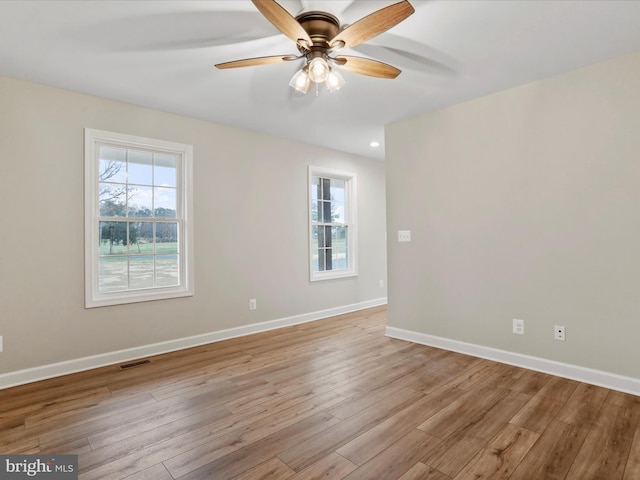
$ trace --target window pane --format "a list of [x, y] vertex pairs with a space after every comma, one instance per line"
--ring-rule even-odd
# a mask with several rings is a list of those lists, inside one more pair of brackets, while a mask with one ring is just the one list
[[321, 180], [322, 186], [322, 199], [327, 200], [331, 200], [331, 180], [326, 178], [322, 178]]
[[154, 187], [154, 194], [155, 216], [159, 218], [176, 218], [176, 210], [177, 206], [176, 201], [176, 188], [160, 187]]
[[153, 187], [142, 187], [135, 185], [127, 188], [129, 199], [129, 207], [127, 211], [128, 216], [133, 217], [149, 217], [151, 216], [153, 196]]
[[320, 242], [319, 235], [319, 228], [321, 227], [315, 226], [311, 226], [311, 259], [312, 267], [313, 271], [318, 271], [318, 258], [319, 240]]
[[99, 216], [126, 216], [126, 185], [101, 183], [99, 185]]
[[130, 242], [129, 251], [133, 254], [150, 254], [154, 253], [153, 246], [153, 223], [149, 222], [131, 222], [129, 225], [129, 244]]
[[154, 285], [154, 258], [151, 254], [147, 256], [131, 256], [129, 260], [129, 288], [133, 289], [152, 288]]
[[348, 264], [347, 233], [347, 227], [332, 227], [332, 244], [333, 248], [332, 253], [332, 264], [334, 270], [344, 270], [348, 268]]
[[101, 257], [99, 260], [99, 290], [102, 292], [125, 290], [128, 288], [128, 266], [127, 257], [123, 256], [117, 257]]
[[332, 205], [330, 201], [325, 201], [321, 203], [322, 207], [322, 211], [323, 209], [321, 222], [324, 223], [331, 223], [332, 219], [332, 213], [331, 215]]
[[99, 251], [100, 255], [119, 255], [127, 253], [127, 222], [99, 222]]
[[154, 184], [158, 186], [165, 186], [176, 187], [177, 183], [177, 159], [175, 155], [163, 154], [155, 154], [154, 158], [155, 162], [154, 167]]
[[321, 196], [321, 182], [320, 178], [316, 176], [312, 176], [311, 178], [311, 182], [310, 186], [311, 190], [311, 198], [315, 200], [323, 198]]
[[332, 201], [331, 215], [332, 215], [331, 221], [334, 223], [346, 223], [345, 206], [344, 202]]
[[128, 189], [129, 200], [128, 201], [128, 217], [151, 217], [152, 215], [153, 187], [137, 186], [129, 186]]
[[160, 254], [173, 253], [179, 253], [178, 244], [178, 227], [177, 223], [172, 223], [158, 222], [156, 225], [156, 253]]
[[172, 286], [179, 285], [179, 266], [178, 255], [158, 255], [156, 258], [156, 286], [161, 287]]
[[153, 164], [152, 159], [153, 157], [151, 152], [128, 150], [128, 183], [132, 184], [151, 185], [153, 184], [153, 170], [152, 166]]
[[113, 182], [126, 183], [126, 150], [123, 149], [101, 146], [99, 149], [99, 182]]
[[326, 227], [321, 227], [322, 230], [324, 230], [323, 236], [324, 242], [324, 247], [332, 247], [332, 227], [328, 226], [324, 226]]
[[331, 179], [331, 198], [335, 200], [344, 202], [345, 198], [345, 180], [339, 179]]
[[129, 252], [132, 254], [154, 254], [153, 235], [153, 223], [149, 222], [131, 222], [129, 225]]

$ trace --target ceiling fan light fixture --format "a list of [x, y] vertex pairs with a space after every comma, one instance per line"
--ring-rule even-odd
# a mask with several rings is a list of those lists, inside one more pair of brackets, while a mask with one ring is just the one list
[[345, 81], [341, 74], [334, 69], [331, 69], [329, 73], [325, 82], [328, 90], [332, 93], [340, 89], [345, 83]]
[[306, 72], [306, 67], [297, 71], [291, 79], [289, 85], [293, 88], [298, 92], [302, 94], [306, 94], [311, 84], [311, 80], [307, 71]]

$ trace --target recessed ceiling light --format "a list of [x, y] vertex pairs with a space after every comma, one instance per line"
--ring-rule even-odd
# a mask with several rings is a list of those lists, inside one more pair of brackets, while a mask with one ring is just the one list
[[380, 143], [377, 141], [372, 141], [370, 144], [371, 147], [375, 148], [380, 146]]

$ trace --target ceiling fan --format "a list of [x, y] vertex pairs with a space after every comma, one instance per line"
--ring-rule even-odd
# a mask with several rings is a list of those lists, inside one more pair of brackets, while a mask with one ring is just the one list
[[341, 49], [354, 47], [390, 29], [414, 13], [414, 8], [408, 1], [404, 0], [378, 10], [347, 26], [341, 26], [340, 21], [332, 14], [321, 11], [312, 11], [304, 12], [295, 17], [274, 0], [252, 0], [259, 11], [286, 36], [295, 42], [301, 55], [280, 55], [251, 58], [216, 64], [216, 68], [223, 69], [272, 64], [305, 58], [304, 66], [291, 78], [290, 86], [303, 95], [307, 92], [312, 82], [317, 85], [324, 83], [330, 92], [336, 91], [344, 85], [344, 79], [332, 66], [337, 66], [351, 72], [375, 77], [393, 79], [402, 72], [394, 66], [375, 60], [367, 58], [334, 54]]

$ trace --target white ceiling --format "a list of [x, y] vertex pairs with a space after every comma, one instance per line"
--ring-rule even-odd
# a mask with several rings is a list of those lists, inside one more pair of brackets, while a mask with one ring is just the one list
[[[417, 12], [396, 27], [345, 54], [373, 57], [404, 70], [396, 80], [379, 79], [343, 72], [346, 84], [339, 92], [295, 97], [287, 84], [300, 62], [225, 70], [212, 68], [215, 63], [257, 56], [299, 53], [294, 44], [263, 18], [249, 0], [213, 1], [0, 1], [0, 74], [22, 78], [117, 100], [321, 145], [378, 159], [384, 159], [384, 124], [403, 118], [549, 76], [640, 49], [640, 1], [628, 0], [496, 0], [410, 0]], [[348, 24], [398, 0], [281, 0], [281, 4], [294, 15], [307, 10], [329, 11]], [[375, 139], [383, 145], [375, 150], [368, 144]]]

